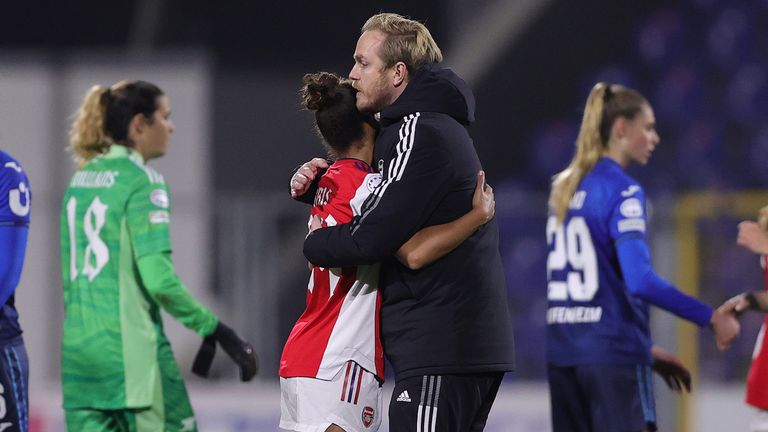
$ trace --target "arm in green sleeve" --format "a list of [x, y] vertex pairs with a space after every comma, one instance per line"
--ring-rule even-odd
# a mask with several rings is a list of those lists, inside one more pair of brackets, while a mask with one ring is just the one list
[[175, 271], [174, 265], [169, 252], [150, 254], [139, 258], [137, 263], [140, 274], [145, 286], [150, 294], [168, 313], [185, 326], [204, 337], [214, 332], [219, 321], [213, 313], [198, 302], [190, 293], [187, 288], [181, 281]]

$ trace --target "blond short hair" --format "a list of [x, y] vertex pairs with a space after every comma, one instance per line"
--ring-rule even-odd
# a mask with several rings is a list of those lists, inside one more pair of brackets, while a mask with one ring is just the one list
[[361, 29], [361, 33], [372, 30], [377, 30], [385, 33], [387, 37], [380, 47], [379, 55], [385, 64], [385, 68], [390, 68], [398, 62], [403, 62], [411, 73], [417, 70], [427, 62], [438, 63], [443, 60], [441, 51], [431, 34], [424, 24], [393, 13], [380, 13], [369, 18]]

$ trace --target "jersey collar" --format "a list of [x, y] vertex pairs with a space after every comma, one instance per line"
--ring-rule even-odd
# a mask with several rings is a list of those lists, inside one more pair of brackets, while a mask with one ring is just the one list
[[142, 165], [145, 163], [140, 153], [133, 149], [122, 145], [116, 144], [112, 144], [107, 153], [103, 156], [108, 159], [121, 158], [127, 157]]

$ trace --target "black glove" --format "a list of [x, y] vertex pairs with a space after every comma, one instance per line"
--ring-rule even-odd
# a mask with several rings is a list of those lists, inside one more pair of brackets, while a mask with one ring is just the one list
[[207, 377], [216, 351], [216, 342], [218, 342], [224, 350], [240, 368], [240, 375], [241, 381], [246, 382], [251, 380], [256, 374], [258, 370], [258, 359], [252, 346], [247, 342], [241, 339], [232, 329], [220, 322], [219, 323], [213, 333], [204, 339], [194, 361], [192, 368], [192, 372], [203, 377]]
[[691, 389], [691, 376], [689, 371], [681, 362], [674, 360], [655, 358], [652, 366], [653, 370], [661, 376], [671, 390], [677, 393], [682, 393], [684, 390], [690, 393]]

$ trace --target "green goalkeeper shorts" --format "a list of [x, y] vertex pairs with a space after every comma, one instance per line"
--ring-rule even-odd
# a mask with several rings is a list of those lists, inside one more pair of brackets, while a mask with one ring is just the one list
[[82, 408], [65, 409], [65, 413], [67, 430], [73, 432], [197, 432], [197, 428], [193, 412], [182, 376], [170, 350], [170, 346], [165, 343], [164, 348], [160, 350], [160, 367], [162, 388], [157, 393], [152, 406], [145, 408], [132, 408], [109, 410]]

